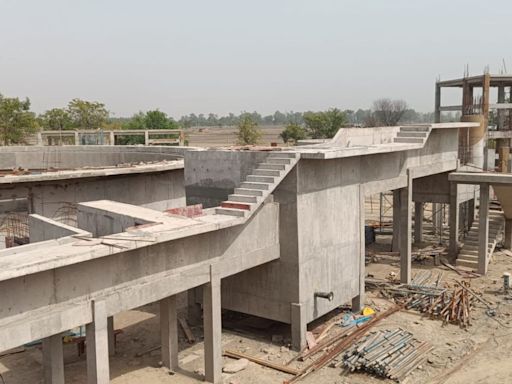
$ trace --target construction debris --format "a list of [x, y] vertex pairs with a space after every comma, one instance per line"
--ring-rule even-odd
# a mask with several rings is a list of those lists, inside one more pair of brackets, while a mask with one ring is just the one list
[[334, 366], [342, 365], [351, 372], [356, 371], [364, 371], [383, 378], [388, 378], [397, 381], [402, 380], [421, 364], [432, 347], [429, 343], [420, 341], [414, 338], [412, 333], [406, 331], [399, 328], [392, 331], [384, 330], [373, 332], [366, 336], [359, 342], [355, 344], [343, 354], [342, 360]]
[[277, 364], [272, 363], [268, 361], [261, 359], [235, 351], [225, 350], [223, 354], [225, 356], [237, 359], [245, 359], [266, 367], [268, 367], [289, 374], [296, 375], [300, 372], [298, 370], [285, 366]]

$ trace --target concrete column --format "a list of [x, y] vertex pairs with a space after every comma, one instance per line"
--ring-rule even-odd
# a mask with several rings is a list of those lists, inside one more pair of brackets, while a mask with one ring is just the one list
[[505, 226], [505, 240], [504, 245], [506, 249], [512, 250], [512, 219], [506, 219]]
[[192, 288], [187, 291], [187, 299], [188, 303], [187, 310], [187, 315], [188, 323], [192, 325], [197, 325], [201, 323], [202, 317], [202, 312], [200, 304], [196, 301], [196, 292], [202, 288], [200, 287], [198, 288]]
[[305, 312], [305, 308], [303, 304], [297, 303], [291, 303], [291, 326], [292, 348], [293, 350], [298, 351], [302, 350], [306, 345], [306, 340], [305, 338], [307, 330], [307, 325]]
[[36, 136], [37, 140], [37, 144], [38, 146], [42, 146], [44, 145], [43, 140], [42, 134], [41, 132], [37, 132]]
[[110, 356], [114, 356], [115, 354], [115, 345], [114, 320], [113, 316], [111, 316], [107, 318], [108, 337], [109, 355]]
[[488, 217], [489, 211], [489, 184], [480, 184], [480, 196], [479, 219], [479, 241], [478, 264], [478, 273], [483, 275], [487, 273], [488, 249], [488, 245], [489, 223]]
[[74, 133], [74, 137], [75, 145], [80, 145], [80, 139], [79, 132], [75, 131]]
[[441, 113], [440, 109], [441, 105], [441, 88], [439, 84], [437, 83], [436, 82], [435, 93], [435, 123], [440, 123], [441, 121]]
[[110, 383], [108, 341], [108, 329], [107, 322], [106, 305], [104, 301], [92, 301], [93, 321], [86, 325], [87, 361], [87, 380], [88, 384], [106, 384]]
[[394, 190], [393, 193], [393, 227], [392, 250], [394, 252], [399, 252], [400, 236], [400, 195], [399, 190]]
[[174, 295], [160, 301], [160, 316], [161, 338], [161, 345], [162, 361], [164, 366], [172, 370], [176, 370], [178, 367], [178, 324], [176, 300], [176, 296]]
[[424, 211], [423, 213], [424, 204], [421, 202], [415, 202], [415, 211], [414, 232], [414, 241], [417, 243], [421, 243], [423, 240], [423, 221]]
[[468, 229], [472, 227], [475, 217], [475, 199], [471, 199], [467, 201], [468, 205], [467, 222], [467, 225]]
[[361, 184], [359, 187], [359, 223], [360, 231], [359, 233], [360, 237], [359, 248], [360, 253], [359, 258], [359, 294], [352, 299], [352, 312], [358, 312], [364, 307], [365, 293], [365, 241], [365, 199], [364, 188]]
[[109, 137], [110, 145], [115, 145], [115, 135], [113, 131], [111, 131], [110, 134], [110, 139]]
[[459, 241], [459, 221], [460, 207], [458, 197], [458, 185], [455, 183], [450, 183], [450, 187], [449, 224], [449, 255], [452, 261], [454, 261], [458, 255]]
[[145, 145], [146, 146], [148, 146], [149, 142], [149, 132], [150, 131], [146, 130], [144, 131]]
[[408, 173], [408, 184], [406, 187], [399, 189], [400, 195], [400, 272], [401, 282], [408, 284], [411, 280], [411, 268], [412, 254], [411, 244], [412, 216], [411, 208], [412, 202], [412, 182], [411, 175]]
[[214, 271], [213, 266], [210, 266], [210, 282], [203, 285], [203, 310], [204, 332], [204, 340], [205, 380], [211, 383], [217, 384], [222, 382], [222, 346], [221, 341], [222, 335], [221, 302], [221, 283], [218, 271]]
[[46, 338], [42, 340], [43, 356], [44, 382], [46, 384], [64, 384], [65, 381], [64, 376], [63, 342], [62, 338], [63, 334], [58, 334]]

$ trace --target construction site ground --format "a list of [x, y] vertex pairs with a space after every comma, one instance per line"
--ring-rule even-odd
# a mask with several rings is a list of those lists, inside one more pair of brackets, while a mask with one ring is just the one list
[[[377, 325], [374, 329], [393, 329], [400, 327], [413, 333], [417, 339], [430, 342], [434, 348], [423, 363], [406, 378], [405, 383], [457, 384], [478, 383], [512, 383], [512, 299], [507, 299], [502, 287], [502, 274], [506, 271], [512, 271], [512, 257], [510, 253], [497, 250], [490, 265], [488, 275], [471, 280], [471, 288], [482, 293], [484, 298], [496, 305], [496, 316], [490, 317], [485, 313], [486, 308], [477, 301], [472, 310], [472, 324], [467, 330], [453, 324], [445, 325], [439, 320], [432, 320], [414, 311], [401, 311], [390, 316]], [[124, 331], [118, 335], [116, 354], [110, 358], [111, 382], [117, 384], [162, 383], [190, 384], [203, 382], [203, 347], [201, 326], [190, 326], [197, 341], [190, 345], [180, 327], [180, 370], [173, 374], [161, 366], [161, 357], [159, 347], [159, 326], [158, 305], [153, 305], [115, 315], [115, 328]], [[288, 325], [226, 311], [223, 315], [223, 348], [260, 358], [275, 364], [284, 365], [297, 354], [289, 349], [290, 338]], [[12, 354], [0, 356], [0, 373], [5, 384], [43, 383], [42, 354], [39, 345], [14, 350]], [[232, 384], [253, 384], [280, 383], [294, 376], [250, 362], [245, 369], [233, 374], [224, 373], [224, 382]], [[322, 383], [384, 383], [393, 381], [379, 379], [364, 373], [346, 373], [341, 369], [328, 366], [299, 381], [305, 384]], [[84, 355], [78, 356], [76, 344], [64, 344], [66, 384], [86, 383], [86, 359]], [[378, 257], [365, 268], [367, 273], [377, 279], [385, 279], [393, 274], [399, 275], [398, 257], [390, 256]], [[431, 258], [413, 264], [414, 273], [424, 270], [430, 270], [434, 273], [443, 272], [443, 282], [463, 279], [457, 273], [443, 266], [435, 267]], [[386, 299], [377, 291], [367, 291], [366, 305], [380, 312], [392, 306], [392, 302]], [[310, 330], [318, 334], [326, 324], [341, 318], [342, 308], [310, 324]], [[370, 247], [377, 253], [389, 249], [390, 236], [377, 236], [377, 243]], [[299, 369], [310, 364], [312, 360], [301, 362], [293, 362], [288, 366]], [[224, 365], [235, 360], [224, 356]], [[433, 246], [425, 242], [421, 247]], [[329, 332], [336, 332], [336, 324]]]

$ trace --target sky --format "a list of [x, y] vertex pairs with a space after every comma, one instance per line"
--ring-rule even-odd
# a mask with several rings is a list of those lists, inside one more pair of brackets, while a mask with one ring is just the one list
[[[11, 97], [29, 97], [34, 111], [39, 113], [54, 107], [63, 107], [73, 98], [100, 101], [117, 117], [129, 116], [141, 110], [158, 109], [176, 117], [191, 113], [214, 113], [221, 114], [255, 111], [265, 114], [281, 111], [322, 110], [333, 107], [344, 109], [369, 108], [374, 100], [383, 97], [405, 99], [410, 107], [423, 112], [433, 111], [435, 79], [461, 78], [467, 64], [471, 74], [481, 74], [487, 65], [492, 73], [501, 73], [504, 64], [512, 73], [512, 1], [508, 0], [307, 0], [161, 0], [38, 0], [0, 0], [0, 94]], [[460, 95], [454, 91], [442, 103], [457, 104]]]

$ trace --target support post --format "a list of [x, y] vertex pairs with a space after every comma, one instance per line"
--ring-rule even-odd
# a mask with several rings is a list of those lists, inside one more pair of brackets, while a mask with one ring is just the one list
[[161, 338], [161, 346], [162, 362], [164, 366], [171, 370], [176, 370], [178, 367], [178, 321], [177, 314], [176, 295], [160, 300], [160, 316]]
[[222, 335], [221, 302], [221, 283], [218, 271], [215, 271], [213, 266], [210, 266], [210, 282], [203, 285], [203, 303], [204, 339], [205, 381], [216, 384], [222, 382], [222, 346], [221, 341]]
[[424, 211], [423, 213], [424, 205], [422, 202], [415, 202], [415, 211], [414, 232], [414, 239], [415, 243], [419, 243], [423, 242], [423, 219]]
[[93, 321], [86, 325], [87, 361], [87, 380], [88, 384], [109, 384], [110, 380], [109, 365], [108, 338], [106, 304], [104, 301], [92, 301]]
[[45, 384], [65, 384], [64, 371], [63, 346], [62, 334], [56, 334], [42, 340], [43, 358], [44, 380]]
[[400, 195], [399, 190], [393, 190], [393, 227], [392, 250], [394, 252], [399, 252], [400, 242]]
[[202, 288], [200, 287], [196, 288], [192, 288], [187, 291], [187, 300], [188, 304], [187, 309], [187, 315], [188, 323], [192, 325], [197, 325], [201, 323], [202, 314], [201, 307], [198, 303], [196, 299], [196, 292]]
[[408, 181], [407, 186], [399, 190], [400, 196], [400, 270], [401, 282], [407, 284], [411, 282], [411, 262], [412, 258], [411, 239], [412, 219], [411, 215], [412, 195], [412, 180], [411, 175], [408, 171]]
[[458, 198], [458, 184], [451, 182], [450, 187], [449, 222], [449, 256], [453, 262], [457, 257], [459, 248], [459, 220], [460, 208]]
[[109, 356], [114, 356], [115, 354], [115, 341], [114, 324], [114, 320], [113, 316], [109, 316], [107, 319], [108, 336]]
[[74, 137], [75, 145], [80, 145], [80, 136], [78, 131], [75, 131], [74, 133]]
[[488, 257], [488, 245], [489, 223], [488, 217], [489, 211], [489, 184], [484, 183], [480, 185], [480, 196], [479, 219], [479, 236], [478, 269], [478, 273], [483, 275], [487, 273]]
[[441, 113], [440, 109], [441, 105], [441, 89], [440, 85], [436, 82], [435, 93], [435, 123], [440, 123], [441, 121]]
[[362, 309], [364, 305], [365, 295], [365, 246], [366, 248], [365, 239], [365, 200], [364, 187], [360, 183], [359, 188], [359, 223], [360, 232], [359, 234], [360, 238], [359, 267], [359, 294], [352, 299], [352, 309], [353, 313], [358, 312]]
[[115, 135], [113, 131], [110, 131], [109, 139], [110, 143], [110, 145], [115, 145]]
[[506, 219], [505, 226], [505, 240], [504, 245], [506, 249], [512, 250], [512, 219]]
[[146, 130], [144, 131], [145, 145], [146, 146], [150, 145], [149, 144], [149, 132], [150, 131]]
[[305, 307], [300, 303], [291, 303], [291, 329], [292, 345], [292, 349], [296, 351], [301, 351], [306, 345], [306, 340], [305, 338], [307, 330], [307, 325], [305, 313]]

